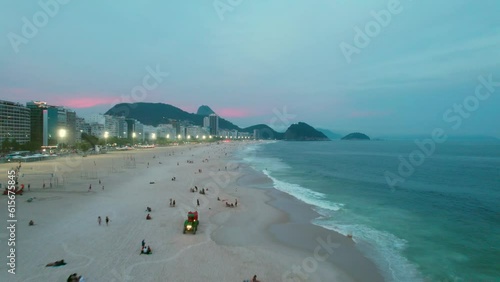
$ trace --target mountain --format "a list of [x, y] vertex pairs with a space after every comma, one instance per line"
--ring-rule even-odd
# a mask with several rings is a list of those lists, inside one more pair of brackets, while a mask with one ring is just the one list
[[251, 134], [253, 134], [254, 130], [257, 130], [257, 137], [263, 139], [276, 139], [280, 140], [284, 138], [284, 133], [281, 133], [277, 132], [267, 125], [263, 124], [259, 124], [252, 126], [248, 127], [241, 130], [243, 132], [247, 132]]
[[333, 140], [337, 139], [341, 139], [342, 135], [331, 131], [331, 130], [319, 128], [316, 129], [321, 132], [325, 135], [330, 139]]
[[341, 140], [370, 140], [370, 138], [366, 135], [362, 133], [354, 132], [356, 133], [351, 133], [343, 137]]
[[284, 139], [291, 141], [331, 141], [326, 135], [307, 124], [302, 122], [298, 122], [300, 123], [293, 124], [288, 128], [284, 134]]
[[[122, 103], [114, 106], [105, 113], [106, 115], [123, 116], [127, 118], [133, 118], [146, 125], [159, 126], [157, 125], [167, 123], [169, 119], [184, 121], [187, 123], [194, 125], [203, 125], [203, 115], [189, 113], [169, 104], [159, 103]], [[219, 118], [219, 127], [224, 129], [233, 130], [241, 130], [239, 127], [228, 121], [222, 118]]]
[[215, 113], [210, 107], [206, 105], [203, 105], [199, 107], [196, 114], [198, 115], [207, 116], [212, 115], [210, 114], [215, 114]]

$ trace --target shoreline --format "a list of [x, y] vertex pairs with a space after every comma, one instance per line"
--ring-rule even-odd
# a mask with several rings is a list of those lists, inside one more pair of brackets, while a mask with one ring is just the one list
[[[337, 232], [312, 223], [313, 220], [322, 216], [314, 210], [314, 206], [303, 202], [290, 195], [275, 188], [273, 180], [263, 173], [248, 166], [244, 167], [248, 172], [243, 174], [244, 180], [249, 189], [258, 190], [262, 191], [270, 198], [266, 203], [272, 207], [284, 213], [285, 219], [269, 227], [268, 231], [278, 243], [307, 252], [309, 256], [305, 257], [301, 260], [297, 261], [297, 265], [302, 265], [302, 273], [306, 273], [308, 266], [313, 260], [319, 262], [323, 260], [315, 254], [315, 250], [319, 247], [324, 248], [327, 243], [332, 243], [333, 248], [328, 254], [326, 261], [338, 268], [355, 281], [385, 281], [376, 264], [364, 255], [356, 246], [354, 241], [346, 236]], [[253, 174], [259, 185], [252, 187], [251, 183], [252, 177], [248, 174]], [[301, 280], [301, 274], [298, 270], [295, 276], [289, 276]]]

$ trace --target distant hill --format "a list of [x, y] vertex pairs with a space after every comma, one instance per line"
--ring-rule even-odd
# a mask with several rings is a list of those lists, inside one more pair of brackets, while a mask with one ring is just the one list
[[284, 139], [291, 141], [331, 141], [326, 135], [319, 131], [315, 129], [311, 126], [303, 122], [299, 122], [298, 124], [293, 124], [288, 128], [284, 134]]
[[254, 130], [257, 130], [257, 134], [259, 138], [266, 139], [276, 139], [280, 140], [284, 138], [284, 133], [281, 133], [277, 132], [267, 125], [263, 124], [260, 124], [248, 127], [241, 130], [243, 132], [247, 132], [251, 134], [253, 134]]
[[[184, 121], [190, 124], [195, 125], [202, 126], [204, 116], [187, 112], [169, 104], [159, 103], [122, 103], [114, 106], [104, 114], [108, 115], [121, 116], [135, 119], [146, 125], [158, 126], [160, 124], [168, 123], [169, 119]], [[219, 127], [224, 129], [233, 130], [241, 130], [239, 127], [228, 121], [222, 118], [219, 118]]]
[[342, 135], [331, 131], [331, 130], [319, 128], [316, 129], [321, 132], [325, 135], [330, 139], [333, 140], [337, 139], [341, 139]]
[[357, 133], [352, 133], [345, 136], [340, 140], [370, 140], [370, 138], [366, 135], [365, 134], [356, 132]]
[[206, 105], [203, 105], [199, 107], [196, 114], [199, 115], [204, 116], [208, 116], [215, 113], [210, 107]]

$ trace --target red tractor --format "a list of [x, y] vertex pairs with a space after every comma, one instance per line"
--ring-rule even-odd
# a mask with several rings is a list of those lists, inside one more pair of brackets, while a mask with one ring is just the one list
[[188, 218], [186, 221], [185, 219], [183, 232], [184, 234], [187, 232], [193, 232], [193, 234], [196, 234], [197, 228], [199, 223], [198, 218], [198, 213], [197, 211], [193, 212], [189, 211], [191, 212], [188, 212]]

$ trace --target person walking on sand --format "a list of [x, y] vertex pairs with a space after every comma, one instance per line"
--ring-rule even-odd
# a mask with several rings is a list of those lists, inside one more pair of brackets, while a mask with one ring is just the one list
[[101, 218], [102, 217], [98, 216], [98, 225], [101, 225]]
[[101, 184], [101, 180], [99, 178], [99, 184]]
[[198, 198], [197, 201], [197, 206], [200, 206], [200, 203]]
[[107, 227], [109, 223], [109, 221], [110, 221], [108, 216], [107, 215], [105, 220], [106, 222]]
[[145, 239], [143, 239], [141, 243], [143, 249], [145, 246]]
[[91, 183], [89, 186], [88, 192], [90, 192], [92, 187], [91, 188]]

